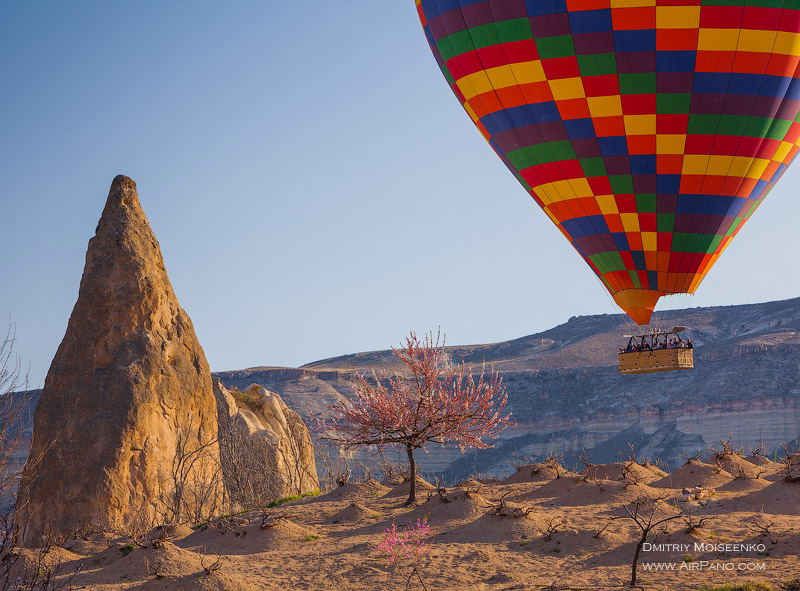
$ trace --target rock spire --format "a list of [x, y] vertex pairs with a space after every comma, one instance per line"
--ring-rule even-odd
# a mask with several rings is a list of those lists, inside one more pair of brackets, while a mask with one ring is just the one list
[[201, 516], [214, 511], [222, 496], [217, 439], [217, 410], [209, 367], [188, 315], [180, 306], [166, 272], [160, 248], [141, 207], [134, 182], [125, 176], [114, 178], [95, 236], [90, 240], [79, 295], [62, 342], [51, 365], [35, 415], [31, 451], [21, 482], [18, 505], [23, 544], [35, 544], [43, 535], [73, 533], [93, 527], [122, 528], [130, 521], [150, 514], [156, 520], [177, 512]]

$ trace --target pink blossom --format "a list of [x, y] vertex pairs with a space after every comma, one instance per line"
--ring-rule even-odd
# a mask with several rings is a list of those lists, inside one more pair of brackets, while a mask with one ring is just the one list
[[384, 531], [382, 541], [376, 546], [376, 550], [388, 558], [389, 564], [393, 564], [404, 559], [415, 559], [429, 551], [430, 547], [431, 531], [426, 517], [417, 520], [416, 524], [408, 526], [404, 531], [399, 532], [395, 523]]
[[414, 503], [416, 490], [414, 449], [424, 448], [429, 443], [455, 443], [463, 451], [468, 448], [481, 449], [491, 447], [483, 438], [494, 439], [510, 424], [510, 413], [504, 413], [507, 395], [500, 376], [492, 369], [488, 377], [484, 377], [485, 368], [476, 379], [464, 363], [454, 364], [439, 335], [434, 340], [431, 333], [421, 342], [412, 331], [402, 348], [392, 352], [407, 370], [403, 373], [372, 372], [372, 381], [358, 373], [354, 387], [355, 395], [328, 407], [331, 414], [329, 420], [318, 420], [316, 427], [323, 438], [341, 446], [374, 445], [379, 450], [393, 446], [405, 447], [408, 455], [411, 481], [408, 503]]

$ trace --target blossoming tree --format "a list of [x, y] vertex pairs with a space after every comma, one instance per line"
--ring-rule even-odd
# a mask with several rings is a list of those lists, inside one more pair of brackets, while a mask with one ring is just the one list
[[416, 470], [414, 451], [431, 443], [452, 443], [458, 445], [462, 452], [466, 449], [479, 449], [491, 447], [483, 438], [493, 439], [510, 424], [510, 412], [504, 413], [507, 395], [500, 376], [492, 369], [487, 378], [483, 369], [477, 379], [464, 364], [453, 364], [440, 336], [426, 335], [422, 341], [412, 332], [400, 349], [393, 349], [394, 356], [404, 365], [403, 373], [372, 372], [372, 381], [357, 372], [354, 396], [328, 407], [331, 417], [318, 423], [322, 438], [344, 447], [375, 445], [378, 452], [388, 447], [405, 447], [409, 461], [410, 489], [407, 505], [416, 502]]
[[[411, 580], [415, 575], [425, 591], [427, 590], [420, 573], [420, 560], [430, 549], [432, 538], [431, 529], [427, 522], [427, 517], [417, 520], [416, 525], [410, 525], [401, 533], [394, 522], [391, 527], [384, 530], [382, 541], [376, 547], [377, 552], [387, 557], [389, 564], [395, 566], [406, 580], [406, 590], [410, 587]], [[399, 564], [405, 560], [411, 562], [410, 569], [404, 572]]]

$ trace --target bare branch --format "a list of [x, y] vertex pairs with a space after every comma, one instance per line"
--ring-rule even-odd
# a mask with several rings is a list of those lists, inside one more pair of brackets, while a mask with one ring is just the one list
[[[638, 498], [622, 506], [627, 515], [612, 517], [612, 519], [629, 519], [635, 522], [641, 531], [641, 536], [637, 543], [632, 563], [630, 587], [635, 586], [637, 573], [636, 571], [641, 550], [652, 530], [660, 525], [664, 525], [668, 522], [683, 517], [680, 511], [676, 506], [667, 504], [664, 497], [656, 499]], [[665, 506], [677, 511], [657, 520], [657, 513]]]
[[785, 482], [800, 482], [800, 452], [796, 449], [790, 450], [788, 444], [781, 444], [784, 454], [781, 461], [781, 473]]
[[759, 513], [751, 518], [749, 522], [743, 522], [743, 524], [747, 530], [758, 535], [758, 536], [765, 537], [773, 544], [777, 544], [780, 538], [780, 533], [773, 529], [776, 524], [774, 521], [771, 521], [767, 518], [762, 509]]
[[544, 539], [547, 542], [551, 541], [552, 537], [557, 533], [562, 525], [558, 518], [552, 517], [554, 518], [546, 518], [547, 528], [545, 532]]
[[214, 560], [210, 562], [204, 551], [201, 555], [201, 566], [203, 569], [206, 576], [211, 576], [215, 572], [219, 571], [222, 566], [222, 559], [220, 555], [215, 555], [212, 557]]
[[685, 532], [688, 534], [693, 534], [698, 532], [705, 524], [710, 522], [717, 518], [716, 516], [707, 516], [699, 517], [696, 521], [694, 513], [690, 513], [684, 517], [684, 522], [686, 527]]

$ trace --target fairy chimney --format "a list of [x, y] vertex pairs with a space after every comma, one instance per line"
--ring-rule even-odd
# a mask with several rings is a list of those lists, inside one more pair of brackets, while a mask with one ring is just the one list
[[188, 315], [180, 306], [166, 272], [160, 248], [141, 207], [133, 180], [119, 175], [113, 181], [95, 236], [90, 240], [79, 295], [63, 339], [50, 368], [35, 414], [31, 452], [21, 480], [18, 507], [23, 544], [34, 545], [44, 536], [74, 533], [94, 527], [117, 529], [145, 515], [169, 519], [172, 512], [201, 515], [213, 511], [222, 494], [218, 474], [217, 411], [209, 367]]

